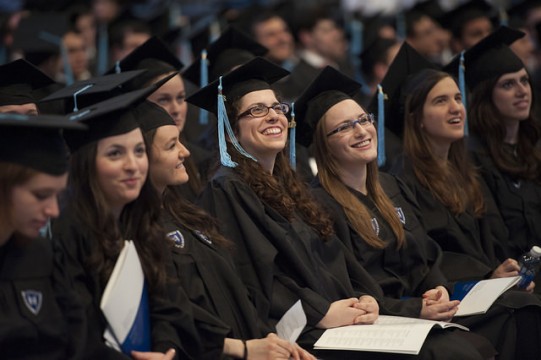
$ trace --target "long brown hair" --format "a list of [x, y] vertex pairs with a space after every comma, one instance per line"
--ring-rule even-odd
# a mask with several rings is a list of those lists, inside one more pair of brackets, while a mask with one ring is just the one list
[[476, 86], [471, 93], [471, 100], [469, 108], [469, 119], [472, 132], [485, 142], [492, 159], [499, 170], [509, 174], [515, 178], [532, 180], [541, 183], [541, 150], [539, 146], [541, 135], [541, 131], [537, 121], [533, 118], [535, 100], [533, 96], [533, 87], [529, 79], [532, 90], [532, 108], [528, 118], [519, 122], [518, 141], [515, 155], [505, 149], [503, 145], [506, 132], [505, 124], [501, 120], [502, 116], [493, 102], [493, 90], [497, 83], [499, 76], [483, 81]]
[[12, 191], [15, 186], [23, 184], [39, 173], [38, 171], [28, 167], [13, 163], [5, 162], [0, 162], [0, 228], [5, 229], [13, 226], [12, 212], [11, 209], [13, 205], [12, 196]]
[[[200, 231], [211, 239], [217, 245], [227, 249], [231, 248], [233, 243], [221, 235], [218, 229], [217, 221], [202, 209], [193, 204], [184, 198], [178, 186], [167, 186], [162, 196], [162, 203], [164, 210], [168, 212], [176, 223], [183, 226], [192, 231]], [[152, 146], [157, 129], [153, 129], [143, 133], [146, 148], [149, 160], [152, 158]], [[151, 169], [152, 167], [152, 162], [148, 161]]]
[[[324, 239], [329, 238], [334, 232], [331, 220], [322, 210], [309, 191], [307, 184], [303, 183], [299, 175], [291, 168], [286, 152], [287, 146], [277, 155], [272, 175], [266, 172], [260, 164], [245, 157], [236, 151], [228, 141], [228, 151], [232, 158], [238, 165], [234, 170], [257, 195], [263, 201], [291, 222], [297, 215], [310, 226]], [[233, 129], [238, 133], [238, 123], [237, 118], [239, 111], [239, 99], [233, 99], [226, 103], [229, 118]]]
[[[324, 115], [317, 124], [314, 135], [315, 151], [315, 156], [318, 169], [318, 177], [323, 187], [343, 208], [349, 223], [353, 228], [370, 247], [381, 249], [386, 247], [386, 242], [377, 235], [373, 230], [371, 222], [372, 216], [370, 212], [362, 202], [348, 190], [347, 186], [341, 181], [340, 176], [341, 169], [337, 163], [335, 156], [330, 150], [326, 134], [325, 125], [325, 119], [326, 115]], [[378, 179], [378, 174], [377, 159], [367, 164], [367, 188], [368, 194], [385, 220], [390, 226], [397, 239], [397, 248], [403, 247], [405, 241], [405, 236], [403, 228], [392, 202], [384, 192]]]
[[129, 239], [134, 241], [142, 266], [144, 273], [151, 291], [162, 291], [166, 281], [165, 262], [165, 246], [163, 246], [164, 232], [159, 223], [159, 199], [148, 178], [142, 188], [138, 198], [125, 206], [118, 222], [113, 214], [97, 181], [96, 157], [97, 151], [97, 142], [93, 142], [82, 147], [71, 156], [71, 168], [68, 185], [69, 191], [69, 200], [73, 207], [73, 213], [79, 223], [87, 229], [95, 240], [96, 245], [90, 257], [86, 260], [86, 265], [91, 272], [97, 271], [102, 285], [107, 283], [123, 245], [123, 239]]
[[451, 143], [446, 166], [442, 166], [433, 153], [428, 137], [421, 125], [423, 117], [423, 109], [427, 96], [434, 86], [445, 78], [452, 78], [449, 74], [431, 69], [427, 69], [418, 73], [408, 82], [405, 109], [404, 144], [404, 153], [411, 161], [415, 175], [421, 184], [430, 190], [433, 195], [440, 201], [454, 214], [460, 214], [471, 208], [476, 216], [480, 217], [484, 212], [484, 202], [478, 177], [478, 173], [472, 164], [466, 149], [464, 138]]

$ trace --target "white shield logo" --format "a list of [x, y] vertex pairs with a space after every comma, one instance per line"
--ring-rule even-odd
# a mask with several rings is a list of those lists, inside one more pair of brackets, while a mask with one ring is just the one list
[[170, 239], [174, 241], [175, 245], [175, 247], [180, 248], [184, 248], [185, 244], [185, 242], [184, 238], [182, 234], [179, 230], [177, 230], [167, 234], [167, 235]]
[[38, 315], [42, 305], [43, 296], [41, 292], [34, 290], [23, 290], [25, 291], [21, 291], [21, 294], [24, 302], [26, 306], [34, 315]]
[[406, 223], [406, 218], [401, 207], [395, 207], [395, 209], [397, 213], [399, 219], [404, 226]]

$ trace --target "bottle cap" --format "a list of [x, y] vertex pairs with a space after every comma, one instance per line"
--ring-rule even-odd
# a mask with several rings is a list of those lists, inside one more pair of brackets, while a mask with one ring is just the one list
[[537, 257], [541, 257], [541, 247], [537, 246], [533, 246], [530, 251], [530, 254], [533, 256]]

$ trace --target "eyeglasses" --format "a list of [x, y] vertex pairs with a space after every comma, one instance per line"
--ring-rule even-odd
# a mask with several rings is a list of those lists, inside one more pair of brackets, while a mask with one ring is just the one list
[[262, 104], [258, 104], [250, 108], [244, 112], [238, 115], [238, 119], [243, 117], [249, 115], [256, 118], [266, 116], [272, 108], [277, 114], [281, 114], [285, 115], [289, 112], [290, 108], [289, 104], [285, 103], [279, 103], [268, 106]]
[[374, 114], [370, 113], [366, 113], [362, 115], [356, 120], [351, 120], [344, 123], [327, 134], [327, 137], [331, 136], [337, 133], [341, 133], [345, 134], [351, 132], [354, 128], [357, 123], [363, 127], [367, 127], [371, 125], [375, 122]]

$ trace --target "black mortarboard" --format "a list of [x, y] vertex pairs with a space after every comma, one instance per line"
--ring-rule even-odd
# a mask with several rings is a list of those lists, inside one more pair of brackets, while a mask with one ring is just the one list
[[0, 117], [0, 161], [22, 165], [52, 175], [62, 175], [68, 170], [68, 155], [66, 146], [59, 129], [84, 130], [86, 126], [75, 121], [69, 121], [65, 116], [39, 115], [32, 116], [9, 113], [2, 113]]
[[[206, 48], [207, 53], [206, 57], [208, 64], [209, 82], [213, 81], [221, 75], [225, 74], [235, 67], [245, 63], [257, 56], [262, 56], [269, 50], [232, 25], [230, 26], [220, 37]], [[197, 85], [201, 85], [201, 63], [202, 59], [201, 54], [182, 74], [184, 78], [189, 80]]]
[[[171, 65], [175, 70], [179, 71], [184, 66], [178, 58], [167, 46], [164, 42], [157, 37], [153, 36], [144, 43], [135, 49], [106, 72], [106, 74], [110, 74], [133, 70], [141, 69], [140, 65], [141, 61], [148, 59], [155, 59]], [[145, 75], [150, 79], [159, 75], [158, 73], [154, 75], [152, 69], [146, 68], [147, 72]]]
[[529, 11], [533, 9], [541, 7], [541, 2], [538, 1], [540, 0], [525, 0], [518, 3], [517, 3], [510, 7], [507, 11], [508, 16], [511, 17], [518, 17], [523, 19], [527, 16]]
[[483, 0], [471, 0], [460, 5], [451, 11], [447, 12], [444, 16], [439, 19], [442, 26], [450, 30], [455, 38], [460, 38], [462, 35], [462, 30], [465, 24], [466, 24], [472, 20], [484, 17], [490, 19], [493, 15], [492, 11], [494, 10], [492, 6]]
[[123, 72], [119, 74], [112, 74], [91, 78], [87, 80], [78, 81], [71, 85], [57, 91], [42, 99], [41, 102], [45, 102], [59, 100], [65, 100], [65, 109], [66, 113], [70, 113], [107, 99], [124, 93], [122, 85], [145, 73], [145, 70], [137, 70]]
[[444, 9], [440, 5], [439, 1], [435, 0], [427, 0], [423, 1], [419, 1], [410, 9], [408, 11], [418, 12], [426, 15], [439, 22], [440, 22], [443, 17], [446, 16]]
[[145, 101], [137, 107], [139, 112], [142, 116], [137, 116], [137, 120], [140, 126], [142, 131], [145, 132], [155, 129], [162, 126], [171, 125], [176, 126], [174, 121], [167, 111], [166, 111], [160, 106], [154, 103], [149, 101]]
[[46, 87], [55, 83], [55, 81], [49, 77], [36, 67], [24, 59], [20, 59], [0, 66], [0, 106], [7, 105], [18, 105], [30, 103], [36, 103], [38, 99], [35, 98], [35, 90]]
[[[385, 126], [394, 133], [399, 136], [403, 133], [403, 117], [405, 94], [402, 93], [402, 87], [408, 78], [414, 74], [424, 69], [428, 68], [439, 69], [436, 65], [430, 62], [420, 54], [406, 42], [404, 42], [388, 70], [384, 78], [381, 83], [382, 90], [385, 95], [384, 107], [385, 119]], [[376, 94], [373, 98], [369, 106], [369, 111], [378, 114], [378, 121], [381, 121], [378, 106], [378, 95]]]
[[319, 74], [309, 85], [295, 102], [295, 110], [297, 126], [297, 142], [308, 147], [311, 143], [313, 139], [313, 135], [317, 124], [329, 108], [341, 101], [352, 98], [361, 89], [361, 84], [345, 75], [332, 67], [326, 66]]
[[[465, 77], [465, 82], [470, 90], [483, 80], [504, 74], [518, 71], [525, 67], [520, 59], [508, 46], [525, 35], [523, 32], [504, 26], [500, 27], [464, 53]], [[446, 65], [445, 70], [455, 75], [458, 74], [460, 60], [458, 55], [450, 64]]]
[[[222, 76], [221, 81], [223, 88], [222, 92], [228, 101], [232, 101], [252, 91], [270, 89], [272, 84], [285, 76], [290, 75], [288, 71], [260, 57], [257, 57], [247, 63]], [[199, 90], [186, 99], [186, 101], [217, 115], [217, 103], [218, 87], [221, 79], [217, 79], [205, 87]]]
[[66, 116], [71, 120], [81, 121], [88, 125], [88, 131], [81, 133], [77, 133], [70, 131], [65, 131], [64, 136], [67, 144], [72, 152], [89, 143], [108, 137], [126, 133], [138, 127], [137, 118], [138, 113], [134, 110], [137, 105], [141, 103], [152, 93], [172, 77], [170, 76], [148, 87], [123, 94], [82, 109]]

